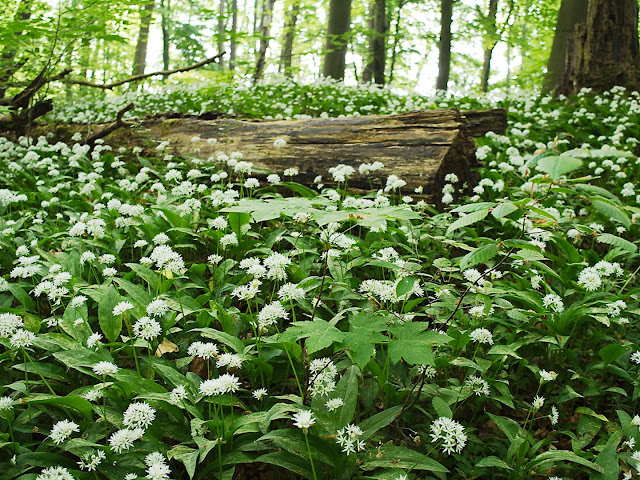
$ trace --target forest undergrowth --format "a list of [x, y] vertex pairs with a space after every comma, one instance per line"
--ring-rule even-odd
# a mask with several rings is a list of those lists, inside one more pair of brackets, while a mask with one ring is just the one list
[[[211, 111], [246, 118], [288, 118], [399, 113], [420, 108], [509, 108], [509, 132], [477, 139], [481, 179], [469, 196], [454, 174], [440, 194], [446, 208], [440, 213], [415, 193], [405, 191], [392, 166], [366, 159], [330, 170], [311, 189], [296, 183], [297, 164], [282, 172], [259, 172], [237, 152], [226, 149], [224, 138], [192, 138], [193, 155], [178, 158], [166, 142], [140, 149], [99, 141], [95, 148], [45, 138], [0, 139], [0, 344], [0, 469], [4, 480], [280, 478], [333, 479], [634, 478], [640, 461], [639, 369], [640, 359], [639, 153], [640, 95], [617, 88], [597, 96], [585, 90], [571, 99], [529, 95], [499, 100], [399, 95], [374, 87], [319, 84], [272, 83], [249, 88], [230, 85], [127, 94], [120, 97], [60, 100], [49, 121], [106, 122], [132, 100], [131, 118], [167, 111], [195, 114]], [[381, 188], [361, 197], [348, 193], [349, 177], [367, 175]], [[219, 149], [212, 158], [200, 158], [197, 146], [207, 141]], [[273, 148], [287, 149], [286, 142], [275, 137]]]

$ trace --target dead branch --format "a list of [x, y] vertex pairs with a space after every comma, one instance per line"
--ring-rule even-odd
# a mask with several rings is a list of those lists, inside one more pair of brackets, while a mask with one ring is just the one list
[[59, 80], [68, 75], [71, 71], [71, 69], [66, 69], [51, 77], [46, 77], [47, 67], [44, 67], [34, 80], [33, 80], [19, 93], [12, 97], [0, 98], [0, 106], [8, 106], [14, 109], [28, 107], [30, 101], [41, 88], [51, 82]]
[[116, 121], [108, 125], [98, 132], [86, 138], [82, 143], [92, 146], [95, 144], [96, 140], [103, 138], [107, 136], [114, 131], [120, 128], [125, 127], [129, 127], [132, 125], [128, 122], [123, 121], [124, 114], [134, 108], [134, 103], [130, 103], [120, 110], [119, 110], [116, 117]]
[[66, 83], [81, 85], [108, 90], [129, 83], [140, 81], [153, 76], [167, 76], [196, 69], [214, 62], [223, 56], [226, 52], [223, 52], [215, 56], [192, 65], [171, 70], [153, 72], [151, 73], [135, 75], [112, 83], [104, 84], [98, 84], [80, 79], [70, 79], [66, 80]]

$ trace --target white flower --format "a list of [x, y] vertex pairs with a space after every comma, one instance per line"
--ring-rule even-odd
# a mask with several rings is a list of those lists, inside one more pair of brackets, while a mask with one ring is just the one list
[[558, 422], [559, 418], [559, 414], [558, 410], [556, 406], [552, 406], [551, 409], [551, 413], [549, 416], [550, 421], [552, 425], [556, 425]]
[[597, 269], [593, 267], [588, 267], [581, 271], [578, 278], [578, 284], [584, 288], [588, 291], [595, 291], [602, 285], [602, 281], [599, 273]]
[[554, 293], [548, 293], [543, 299], [543, 306], [546, 308], [551, 308], [551, 310], [557, 313], [562, 313], [564, 310], [564, 304], [562, 298], [558, 295]]
[[11, 346], [15, 348], [26, 348], [31, 346], [35, 342], [36, 336], [34, 333], [23, 329], [19, 329], [11, 336], [10, 341]]
[[125, 301], [121, 301], [123, 302], [120, 302], [114, 307], [112, 312], [113, 316], [117, 316], [122, 314], [134, 308], [134, 306], [132, 303]]
[[213, 343], [206, 343], [197, 341], [192, 343], [189, 347], [187, 352], [189, 356], [196, 356], [206, 360], [210, 358], [218, 355], [218, 350], [217, 346]]
[[184, 386], [180, 385], [172, 390], [170, 394], [170, 399], [171, 403], [176, 404], [180, 403], [182, 400], [186, 398], [187, 394], [186, 390]]
[[542, 369], [539, 371], [540, 379], [541, 377], [541, 382], [550, 382], [555, 380], [557, 376], [557, 373], [553, 372], [547, 372], [546, 370]]
[[344, 405], [344, 402], [342, 398], [335, 398], [328, 400], [325, 404], [325, 405], [329, 411], [334, 411], [338, 408]]
[[69, 307], [70, 306], [74, 308], [77, 308], [84, 304], [89, 299], [85, 296], [83, 295], [76, 295], [78, 296], [73, 297], [69, 303]]
[[258, 326], [261, 328], [265, 328], [276, 323], [280, 319], [286, 320], [289, 315], [278, 300], [264, 306], [258, 315]]
[[311, 411], [307, 410], [303, 410], [295, 414], [291, 417], [294, 421], [294, 425], [298, 428], [305, 430], [309, 428], [315, 424], [315, 420]]
[[101, 341], [102, 337], [103, 336], [99, 333], [92, 333], [88, 338], [86, 344], [87, 344], [87, 348], [93, 348], [98, 347]]
[[162, 332], [162, 328], [160, 323], [155, 320], [148, 317], [144, 316], [137, 321], [133, 326], [133, 332], [134, 336], [141, 338], [146, 341], [151, 341], [157, 338]]
[[76, 480], [73, 476], [66, 468], [59, 466], [55, 466], [44, 469], [36, 478], [36, 480]]
[[218, 378], [206, 380], [200, 384], [199, 391], [206, 396], [215, 396], [228, 393], [233, 393], [240, 388], [240, 381], [236, 376], [229, 374], [222, 374]]
[[454, 420], [446, 417], [440, 417], [431, 424], [431, 433], [432, 443], [442, 441], [442, 446], [443, 452], [449, 454], [453, 452], [460, 453], [463, 449], [467, 441], [467, 437], [464, 432], [464, 428], [461, 424]]
[[106, 361], [101, 361], [92, 367], [93, 372], [97, 375], [102, 376], [106, 376], [108, 375], [113, 376], [118, 372], [118, 367], [113, 363]]
[[291, 167], [284, 170], [283, 175], [286, 176], [290, 177], [297, 176], [299, 173], [299, 169], [296, 167]]
[[160, 317], [169, 311], [169, 307], [165, 301], [161, 299], [156, 299], [150, 303], [146, 308], [147, 314], [151, 316]]
[[345, 427], [337, 431], [336, 442], [343, 448], [342, 451], [348, 455], [351, 453], [362, 451], [365, 449], [365, 441], [359, 439], [364, 433], [361, 428], [353, 424], [350, 424]]
[[237, 354], [227, 353], [222, 353], [216, 361], [216, 368], [220, 368], [224, 367], [231, 368], [240, 368], [243, 362], [243, 358]]
[[92, 451], [84, 455], [81, 460], [77, 462], [79, 466], [82, 470], [95, 471], [97, 468], [106, 457], [105, 451], [99, 450], [92, 450]]
[[8, 410], [13, 409], [13, 401], [14, 400], [9, 397], [6, 396], [0, 397], [0, 411]]
[[109, 444], [114, 452], [118, 454], [125, 450], [130, 449], [133, 445], [134, 441], [140, 439], [144, 434], [144, 430], [140, 428], [130, 429], [126, 428], [114, 432], [109, 438]]
[[544, 397], [539, 396], [535, 396], [533, 403], [532, 401], [532, 406], [534, 410], [535, 411], [539, 410], [544, 405], [545, 399]]
[[141, 428], [145, 429], [149, 427], [155, 418], [155, 409], [145, 402], [137, 402], [129, 405], [126, 411], [124, 412], [123, 423], [126, 427], [137, 428]]
[[257, 389], [252, 392], [252, 396], [257, 400], [260, 401], [263, 397], [267, 395], [267, 393], [268, 393], [266, 388], [259, 388], [261, 389]]
[[12, 335], [19, 329], [23, 327], [23, 321], [21, 317], [15, 314], [11, 313], [0, 313], [0, 338], [8, 337]]
[[470, 336], [471, 340], [482, 344], [486, 343], [493, 346], [493, 338], [492, 334], [488, 329], [484, 328], [477, 328], [471, 332]]
[[73, 432], [79, 432], [79, 425], [71, 421], [67, 420], [63, 420], [56, 423], [53, 427], [51, 431], [49, 436], [53, 441], [57, 445], [61, 443], [67, 439]]
[[466, 379], [465, 385], [469, 387], [473, 390], [476, 395], [480, 396], [484, 395], [485, 396], [489, 396], [490, 394], [489, 384], [485, 380], [478, 376], [474, 375]]

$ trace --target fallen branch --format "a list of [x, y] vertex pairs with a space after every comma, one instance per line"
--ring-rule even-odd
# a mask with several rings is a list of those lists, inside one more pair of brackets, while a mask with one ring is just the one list
[[153, 73], [135, 75], [112, 83], [104, 84], [98, 84], [84, 80], [78, 79], [70, 79], [66, 80], [66, 83], [81, 85], [108, 90], [129, 83], [140, 81], [153, 76], [160, 76], [158, 75], [166, 76], [196, 69], [214, 62], [223, 56], [226, 52], [223, 52], [215, 56], [197, 63], [184, 67], [171, 70], [152, 72]]
[[117, 112], [116, 121], [108, 125], [98, 132], [94, 134], [87, 137], [82, 143], [92, 146], [95, 144], [96, 140], [103, 138], [107, 136], [116, 130], [123, 127], [128, 127], [132, 125], [128, 122], [123, 121], [124, 114], [134, 108], [134, 103], [130, 103]]
[[21, 92], [12, 97], [0, 98], [0, 106], [7, 106], [14, 109], [28, 107], [29, 102], [42, 87], [50, 82], [62, 79], [70, 73], [72, 69], [66, 69], [51, 77], [45, 77], [47, 67], [44, 67], [36, 78], [29, 83]]

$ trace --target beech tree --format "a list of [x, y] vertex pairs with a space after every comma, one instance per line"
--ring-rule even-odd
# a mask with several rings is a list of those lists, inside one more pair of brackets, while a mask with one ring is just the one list
[[146, 66], [146, 59], [148, 47], [150, 25], [151, 25], [153, 13], [155, 6], [155, 2], [151, 1], [142, 7], [140, 17], [140, 24], [133, 64], [133, 75], [143, 74]]
[[451, 47], [452, 37], [451, 28], [453, 13], [453, 8], [455, 0], [441, 0], [441, 27], [439, 41], [439, 54], [438, 75], [436, 85], [436, 89], [442, 91], [446, 91], [448, 87], [448, 83], [450, 71], [451, 55]]
[[345, 60], [351, 21], [351, 0], [331, 0], [330, 5], [328, 21], [326, 47], [326, 51], [324, 59], [323, 72], [324, 76], [340, 80], [344, 79], [345, 69]]

